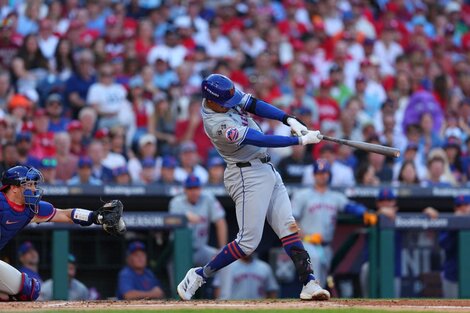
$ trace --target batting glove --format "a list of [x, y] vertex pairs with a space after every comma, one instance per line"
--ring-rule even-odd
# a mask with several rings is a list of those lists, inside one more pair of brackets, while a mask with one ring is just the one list
[[299, 137], [303, 135], [303, 133], [308, 132], [308, 130], [305, 124], [301, 121], [295, 117], [291, 117], [287, 118], [287, 123], [290, 127], [291, 128], [291, 132], [296, 136], [300, 136]]
[[299, 142], [301, 145], [316, 144], [320, 142], [321, 141], [320, 137], [319, 139], [320, 131], [308, 131], [306, 134], [300, 137], [299, 138]]

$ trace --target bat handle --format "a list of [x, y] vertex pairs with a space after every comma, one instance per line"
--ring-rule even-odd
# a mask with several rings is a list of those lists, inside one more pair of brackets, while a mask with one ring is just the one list
[[[318, 139], [322, 140], [324, 136], [323, 136], [320, 132], [317, 136]], [[307, 133], [307, 131], [302, 131], [302, 135], [306, 135]]]

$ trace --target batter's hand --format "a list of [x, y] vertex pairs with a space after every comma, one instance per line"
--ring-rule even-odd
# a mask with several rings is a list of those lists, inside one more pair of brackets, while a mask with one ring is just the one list
[[299, 137], [302, 136], [303, 132], [307, 132], [308, 130], [306, 126], [302, 121], [295, 117], [289, 117], [287, 120], [288, 125], [291, 127], [291, 131], [294, 135]]
[[299, 137], [299, 143], [302, 145], [312, 144], [316, 144], [320, 142], [321, 140], [322, 139], [318, 138], [320, 134], [320, 131], [308, 131], [306, 134]]

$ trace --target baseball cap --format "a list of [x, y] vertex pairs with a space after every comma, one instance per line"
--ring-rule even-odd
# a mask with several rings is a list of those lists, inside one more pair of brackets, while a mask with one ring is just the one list
[[187, 141], [183, 143], [182, 143], [180, 147], [180, 151], [183, 152], [192, 152], [197, 151], [197, 147], [195, 143], [192, 141]]
[[74, 263], [74, 264], [76, 263], [76, 259], [75, 255], [71, 254], [68, 254], [68, 258], [67, 259], [69, 263]]
[[156, 137], [154, 135], [150, 134], [146, 134], [141, 137], [140, 136], [139, 143], [139, 147], [142, 147], [149, 143], [156, 144]]
[[16, 143], [23, 141], [27, 141], [30, 142], [32, 138], [32, 136], [30, 132], [21, 132], [17, 134], [15, 140]]
[[78, 120], [73, 120], [69, 122], [67, 126], [67, 130], [68, 132], [78, 130], [82, 130], [82, 125], [80, 121]]
[[331, 171], [331, 167], [329, 163], [326, 159], [319, 159], [313, 163], [313, 170], [314, 174], [321, 173], [330, 173]]
[[192, 174], [190, 175], [189, 175], [185, 181], [184, 186], [186, 188], [197, 188], [201, 186], [201, 184], [200, 179], [196, 176]]
[[114, 177], [126, 174], [129, 174], [127, 166], [122, 166], [115, 168], [113, 171], [113, 175]]
[[164, 156], [162, 160], [162, 168], [175, 168], [177, 164], [177, 163], [176, 159], [172, 156], [167, 156], [169, 155], [165, 156]]
[[109, 15], [106, 19], [106, 25], [109, 26], [113, 26], [117, 24], [118, 22], [118, 20], [116, 16], [114, 15]]
[[132, 88], [139, 87], [143, 87], [143, 85], [144, 83], [142, 78], [138, 76], [134, 77], [132, 77], [129, 82], [129, 87]]
[[18, 255], [21, 256], [28, 252], [28, 251], [32, 250], [36, 250], [33, 244], [29, 241], [25, 241], [19, 246], [18, 251]]
[[156, 161], [155, 159], [151, 157], [149, 157], [145, 158], [142, 162], [142, 167], [145, 168], [151, 168], [155, 167], [156, 163]]
[[78, 167], [81, 168], [88, 167], [92, 167], [92, 160], [88, 157], [80, 157], [79, 161], [78, 162]]
[[411, 143], [407, 143], [409, 144], [407, 145], [405, 150], [418, 150], [418, 145], [416, 143], [412, 142], [409, 142]]
[[145, 244], [143, 242], [139, 241], [132, 241], [128, 246], [127, 251], [127, 255], [129, 255], [135, 252], [136, 251], [140, 250], [145, 252], [146, 248]]
[[36, 109], [34, 113], [34, 117], [43, 117], [47, 116], [47, 111], [46, 113], [45, 109], [41, 108], [37, 108], [39, 109]]
[[20, 107], [27, 109], [31, 107], [32, 106], [32, 102], [25, 96], [20, 94], [16, 94], [11, 97], [9, 102], [8, 105], [9, 108], [12, 109]]
[[395, 200], [396, 198], [396, 196], [392, 189], [387, 187], [384, 187], [379, 190], [379, 192], [377, 198], [378, 201], [389, 200]]
[[62, 103], [62, 96], [60, 94], [56, 93], [54, 93], [50, 94], [47, 98], [46, 103], [57, 102]]
[[464, 195], [458, 195], [454, 200], [454, 205], [457, 206], [465, 205], [470, 204], [470, 196]]
[[223, 158], [219, 157], [215, 156], [217, 157], [213, 157], [208, 160], [207, 165], [208, 168], [211, 168], [215, 166], [224, 166], [225, 164]]
[[95, 133], [94, 138], [98, 139], [102, 139], [109, 136], [109, 130], [106, 128], [100, 128], [102, 129], [98, 129]]

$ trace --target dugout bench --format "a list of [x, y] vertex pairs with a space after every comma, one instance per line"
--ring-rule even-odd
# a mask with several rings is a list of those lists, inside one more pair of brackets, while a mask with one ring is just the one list
[[[137, 230], [172, 230], [174, 235], [173, 245], [174, 267], [174, 273], [175, 281], [179, 281], [183, 279], [187, 271], [192, 265], [192, 236], [191, 231], [187, 226], [187, 220], [184, 215], [159, 212], [124, 212], [123, 216], [128, 231]], [[64, 300], [68, 299], [68, 279], [67, 274], [69, 246], [69, 230], [78, 230], [83, 231], [88, 230], [103, 231], [101, 226], [95, 225], [84, 227], [74, 224], [52, 223], [45, 223], [41, 224], [30, 224], [27, 229], [52, 230], [52, 278], [54, 282], [53, 287], [53, 298], [56, 300]], [[174, 288], [172, 297], [176, 297], [176, 289]]]
[[470, 268], [468, 264], [470, 257], [470, 216], [458, 216], [448, 213], [439, 214], [438, 218], [432, 219], [423, 214], [409, 213], [398, 213], [394, 221], [384, 216], [379, 216], [379, 220], [377, 225], [369, 228], [370, 265], [369, 266], [369, 292], [370, 298], [394, 298], [394, 263], [395, 259], [394, 238], [394, 232], [401, 230], [435, 230], [458, 231], [458, 270], [459, 298], [470, 298]]

